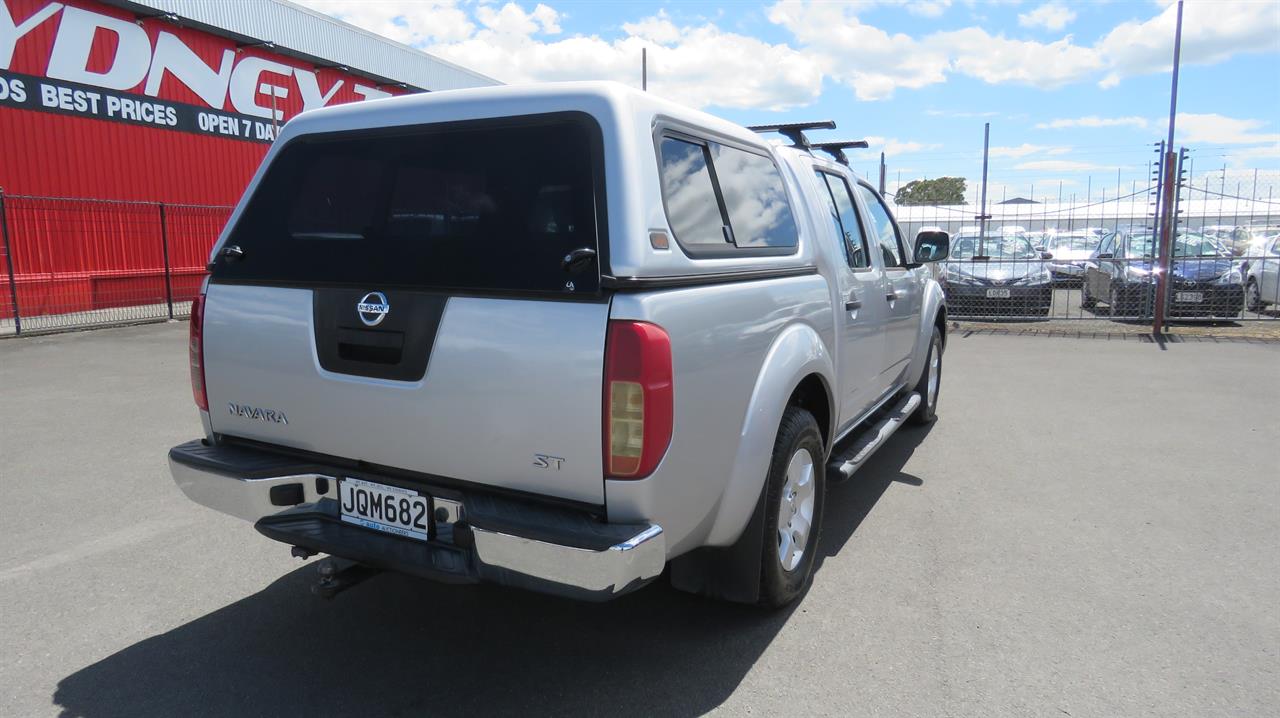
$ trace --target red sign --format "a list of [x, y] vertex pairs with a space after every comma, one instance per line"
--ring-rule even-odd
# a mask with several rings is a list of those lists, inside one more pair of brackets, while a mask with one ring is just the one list
[[392, 90], [333, 68], [318, 68], [269, 51], [265, 46], [238, 46], [234, 41], [187, 28], [161, 18], [137, 19], [126, 11], [94, 4], [91, 9], [76, 4], [38, 0], [0, 0], [0, 106], [77, 115], [249, 140], [271, 141], [281, 122], [303, 110], [394, 94]]

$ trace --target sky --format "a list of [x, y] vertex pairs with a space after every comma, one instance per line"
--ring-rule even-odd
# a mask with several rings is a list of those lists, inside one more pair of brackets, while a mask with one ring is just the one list
[[[946, 175], [968, 177], [972, 194], [981, 175], [983, 123], [991, 123], [991, 197], [1046, 196], [1127, 192], [1146, 181], [1153, 144], [1167, 136], [1175, 8], [1168, 0], [1093, 1], [864, 0], [856, 2], [798, 0], [691, 2], [653, 0], [509, 2], [478, 0], [300, 0], [306, 6], [509, 83], [601, 79], [641, 85], [641, 48], [649, 50], [649, 91], [743, 124], [822, 119], [836, 119], [838, 130], [814, 134], [822, 139], [868, 139], [872, 148], [853, 156], [853, 169], [870, 177], [878, 173], [879, 153], [885, 152], [890, 194], [901, 181]], [[1190, 148], [1196, 179], [1250, 196], [1255, 169], [1262, 177], [1259, 196], [1280, 193], [1280, 0], [1189, 0], [1185, 5], [1176, 144]]]

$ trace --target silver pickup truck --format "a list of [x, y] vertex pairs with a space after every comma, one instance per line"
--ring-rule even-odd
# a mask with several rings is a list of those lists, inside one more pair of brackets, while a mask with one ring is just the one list
[[333, 593], [380, 569], [451, 582], [487, 581], [591, 600], [614, 598], [667, 573], [675, 587], [719, 598], [779, 607], [800, 595], [812, 574], [828, 482], [849, 477], [902, 423], [934, 419], [946, 327], [943, 293], [924, 263], [947, 257], [947, 234], [925, 231], [908, 245], [879, 194], [841, 163], [839, 146], [810, 145], [801, 125], [749, 129], [612, 83], [576, 83], [439, 92], [302, 113], [283, 128], [212, 251], [208, 281], [192, 309], [189, 352], [192, 384], [205, 435], [169, 451], [174, 481], [195, 502], [241, 518], [304, 558], [323, 552], [321, 593]]

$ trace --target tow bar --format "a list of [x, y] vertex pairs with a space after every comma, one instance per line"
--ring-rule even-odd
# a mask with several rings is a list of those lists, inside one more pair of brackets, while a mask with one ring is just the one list
[[[311, 588], [313, 594], [330, 601], [340, 593], [359, 584], [381, 572], [377, 569], [346, 559], [330, 556], [323, 559], [317, 564], [318, 580]], [[315, 555], [316, 551], [295, 545], [290, 551], [293, 556], [305, 560]]]

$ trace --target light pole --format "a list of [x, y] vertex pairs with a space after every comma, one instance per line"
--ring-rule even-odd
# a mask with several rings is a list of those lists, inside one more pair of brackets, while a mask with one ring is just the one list
[[1182, 26], [1183, 10], [1183, 0], [1178, 0], [1177, 4], [1168, 134], [1163, 161], [1164, 165], [1160, 227], [1158, 261], [1158, 270], [1156, 278], [1156, 301], [1153, 320], [1153, 334], [1158, 338], [1164, 328], [1166, 307], [1168, 303], [1172, 248], [1175, 231], [1176, 216], [1173, 211], [1177, 182], [1175, 175], [1175, 154], [1173, 148], [1175, 129]]

